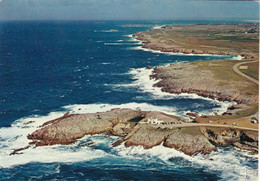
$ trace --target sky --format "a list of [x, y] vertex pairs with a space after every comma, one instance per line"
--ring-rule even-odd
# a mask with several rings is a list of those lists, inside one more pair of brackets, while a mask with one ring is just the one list
[[153, 20], [198, 19], [259, 19], [259, 1], [241, 0], [0, 0], [0, 20], [69, 20]]

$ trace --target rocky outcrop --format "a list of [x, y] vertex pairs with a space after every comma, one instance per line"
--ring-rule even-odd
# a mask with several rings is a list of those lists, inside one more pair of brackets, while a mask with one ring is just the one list
[[129, 147], [130, 146], [136, 146], [140, 145], [147, 149], [148, 149], [161, 144], [169, 134], [170, 134], [171, 130], [167, 130], [155, 129], [149, 126], [141, 126], [133, 135], [126, 140], [125, 145], [125, 146]]
[[209, 142], [209, 141], [203, 134], [199, 135], [184, 134], [180, 134], [179, 131], [176, 131], [168, 137], [164, 143], [164, 146], [171, 147], [169, 148], [174, 148], [183, 152], [188, 155], [193, 155], [198, 153], [207, 154], [211, 153], [213, 151], [217, 151], [217, 150], [216, 146], [215, 146]]
[[[137, 111], [129, 109], [114, 109], [110, 111], [97, 113], [79, 114], [71, 114], [67, 113], [62, 117], [45, 123], [37, 130], [27, 137], [33, 141], [27, 146], [14, 150], [11, 155], [19, 153], [24, 150], [34, 146], [41, 146], [59, 144], [70, 144], [75, 142], [80, 138], [86, 135], [90, 135], [103, 133], [103, 134], [120, 136], [123, 138], [112, 145], [117, 146], [124, 143], [126, 147], [133, 146], [142, 146], [146, 149], [162, 144], [167, 147], [174, 148], [183, 152], [189, 155], [194, 155], [199, 153], [208, 154], [218, 149], [215, 147], [219, 145], [224, 146], [232, 145], [244, 149], [249, 150], [255, 153], [258, 151], [258, 139], [257, 132], [251, 131], [244, 131], [237, 129], [223, 128], [213, 127], [215, 128], [201, 127], [194, 123], [187, 123], [182, 119], [175, 116], [168, 115], [160, 112], [151, 112]], [[147, 124], [147, 120], [152, 117], [166, 122], [162, 124], [157, 125]], [[177, 124], [165, 124], [167, 123], [179, 123]]]
[[189, 116], [191, 117], [194, 117], [195, 118], [200, 116], [196, 113], [189, 112], [185, 114]]
[[[233, 106], [228, 110], [227, 114], [232, 114], [238, 111], [243, 109], [247, 109], [250, 104], [258, 104], [258, 87], [253, 83], [243, 79], [238, 75], [230, 73], [230, 77], [219, 75], [219, 72], [232, 72], [233, 63], [231, 62], [216, 61], [212, 62], [196, 62], [186, 63], [172, 64], [168, 66], [159, 66], [154, 69], [153, 73], [150, 77], [159, 81], [153, 86], [160, 87], [163, 92], [167, 92], [176, 94], [187, 93], [192, 94], [196, 94], [203, 97], [207, 97], [213, 99], [217, 99], [220, 101], [227, 101], [231, 102], [233, 101], [238, 104]], [[248, 89], [249, 86], [252, 89]], [[223, 68], [223, 63], [225, 65]], [[214, 67], [212, 68], [213, 63]]]
[[90, 135], [104, 133], [112, 132], [116, 135], [123, 135], [125, 132], [121, 130], [125, 128], [129, 121], [143, 116], [144, 112], [127, 109], [115, 109], [110, 111], [102, 113], [85, 114], [81, 114], [67, 115], [43, 125], [44, 127], [36, 131], [29, 135], [28, 134], [28, 139], [36, 141], [36, 146], [52, 145], [57, 144], [68, 144], [76, 142], [76, 139], [81, 138], [86, 135]]
[[201, 128], [202, 133], [205, 135], [210, 142], [216, 145], [225, 146], [232, 145], [239, 148], [243, 149], [248, 150], [254, 153], [258, 153], [258, 132], [252, 131], [248, 131], [236, 129], [218, 128], [208, 128], [202, 127], [204, 128]]

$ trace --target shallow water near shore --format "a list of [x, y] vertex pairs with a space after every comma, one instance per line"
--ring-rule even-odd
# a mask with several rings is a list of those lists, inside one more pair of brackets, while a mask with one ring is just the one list
[[20, 155], [9, 156], [12, 150], [26, 146], [28, 142], [26, 136], [35, 130], [40, 125], [46, 121], [60, 117], [67, 111], [74, 113], [83, 113], [105, 111], [115, 108], [127, 108], [160, 111], [184, 117], [188, 111], [204, 114], [223, 113], [231, 103], [218, 101], [187, 94], [173, 95], [161, 92], [159, 88], [152, 87], [154, 81], [149, 78], [150, 71], [144, 68], [149, 65], [154, 66], [180, 62], [205, 61], [235, 58], [231, 56], [181, 55], [140, 50], [140, 42], [132, 38], [131, 34], [158, 26], [172, 24], [217, 23], [213, 21], [177, 21], [173, 22], [149, 21], [100, 21], [93, 22], [0, 22], [0, 44], [0, 104], [1, 108], [0, 113], [0, 180], [44, 180], [48, 179], [79, 180], [136, 180], [150, 179], [155, 180], [188, 180], [192, 178], [196, 180], [221, 180], [256, 179], [258, 163], [257, 157], [235, 148], [219, 148], [219, 151], [206, 156], [199, 155], [191, 157], [175, 150], [159, 146], [146, 150], [141, 147], [126, 148], [122, 145], [114, 148], [110, 145], [120, 137], [108, 137], [104, 135], [87, 136], [72, 145], [31, 148]]

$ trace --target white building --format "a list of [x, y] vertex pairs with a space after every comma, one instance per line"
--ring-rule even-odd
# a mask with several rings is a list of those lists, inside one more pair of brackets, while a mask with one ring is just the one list
[[148, 118], [147, 124], [157, 124], [157, 125], [162, 123], [165, 122], [157, 119], [159, 118], [155, 118], [149, 117], [151, 118]]

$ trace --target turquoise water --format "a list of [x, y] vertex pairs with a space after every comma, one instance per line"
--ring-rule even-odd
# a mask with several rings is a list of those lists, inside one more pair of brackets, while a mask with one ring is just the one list
[[[110, 145], [120, 138], [116, 137], [108, 137], [104, 135], [86, 136], [73, 145], [45, 147], [26, 150], [22, 155], [9, 156], [10, 152], [14, 149], [26, 146], [28, 142], [26, 135], [34, 131], [41, 123], [61, 116], [67, 111], [78, 113], [105, 111], [117, 107], [147, 110], [157, 110], [184, 117], [187, 111], [208, 114], [215, 112], [223, 113], [230, 103], [207, 99], [194, 95], [170, 95], [152, 87], [154, 81], [149, 79], [150, 70], [145, 70], [146, 66], [166, 65], [172, 63], [196, 61], [205, 61], [235, 58], [230, 56], [193, 56], [170, 54], [147, 51], [141, 48], [142, 44], [131, 37], [133, 33], [150, 29], [161, 25], [174, 24], [219, 23], [212, 21], [134, 21], [42, 22], [0, 22], [0, 29], [0, 133], [0, 180], [53, 180], [57, 179], [68, 180], [191, 180], [234, 180], [247, 178], [252, 179], [256, 178], [257, 166], [257, 157], [233, 148], [219, 148], [219, 152], [205, 156], [199, 155], [190, 157], [173, 149], [158, 146], [150, 150], [146, 150], [141, 147], [126, 148], [122, 145], [114, 148]], [[30, 120], [35, 122], [26, 125]]]

